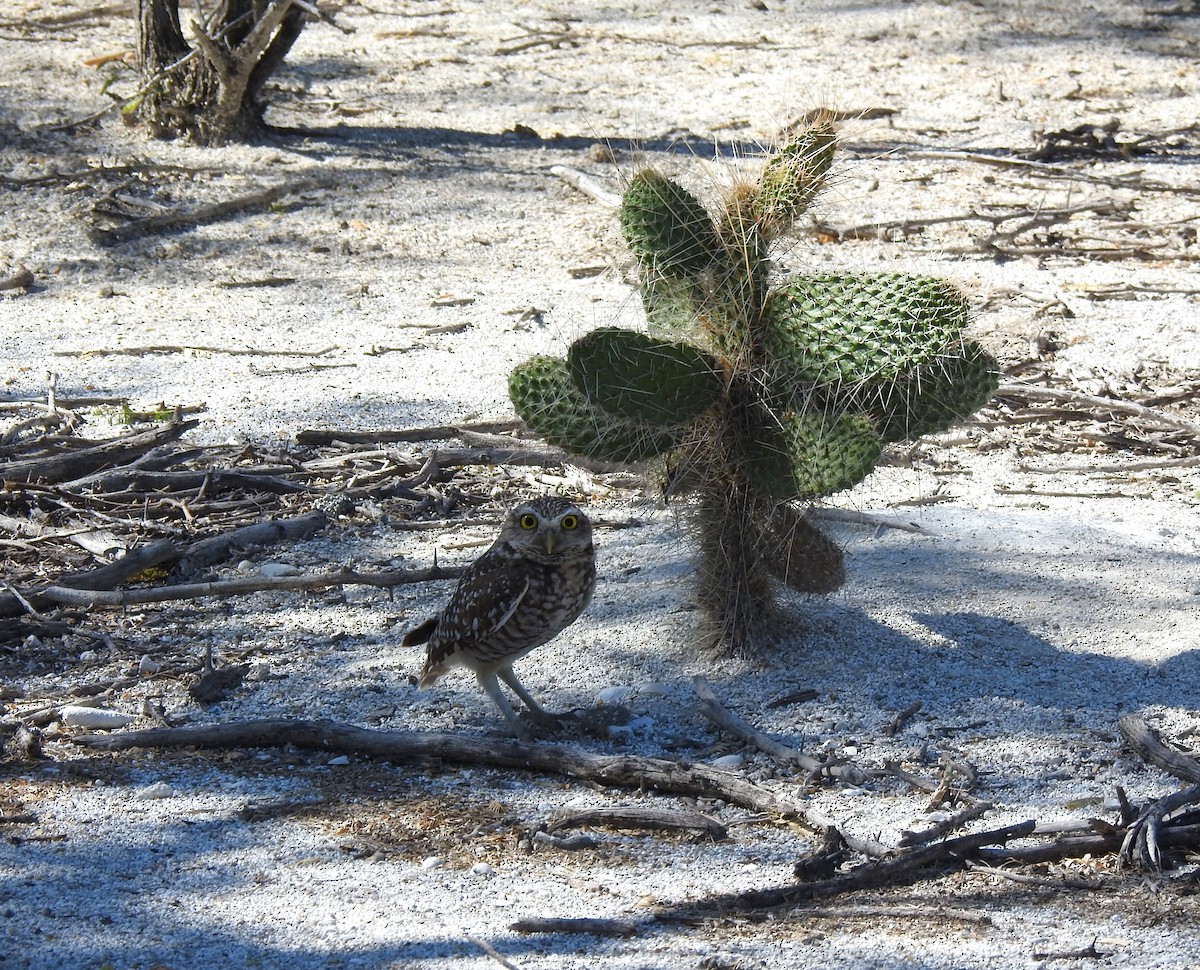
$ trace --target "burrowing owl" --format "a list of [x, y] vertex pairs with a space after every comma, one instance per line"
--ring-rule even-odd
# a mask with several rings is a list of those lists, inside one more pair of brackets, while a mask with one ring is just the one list
[[404, 646], [428, 642], [427, 654], [419, 676], [419, 687], [428, 687], [455, 665], [473, 670], [480, 684], [519, 736], [529, 736], [502, 692], [497, 678], [504, 680], [540, 723], [553, 721], [517, 679], [512, 664], [562, 631], [584, 611], [594, 592], [596, 577], [591, 522], [577, 506], [562, 497], [541, 497], [517, 506], [509, 515], [496, 541], [463, 575], [444, 610], [405, 635]]

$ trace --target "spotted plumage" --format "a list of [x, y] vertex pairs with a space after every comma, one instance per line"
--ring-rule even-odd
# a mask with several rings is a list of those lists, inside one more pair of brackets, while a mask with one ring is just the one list
[[497, 682], [503, 679], [538, 721], [552, 721], [515, 676], [513, 664], [574, 622], [590, 602], [596, 581], [591, 522], [575, 504], [560, 497], [541, 497], [514, 507], [494, 544], [465, 571], [444, 610], [410, 632], [404, 639], [404, 645], [427, 643], [426, 657], [419, 675], [419, 686], [427, 687], [456, 665], [472, 669], [482, 687], [518, 734], [528, 736]]

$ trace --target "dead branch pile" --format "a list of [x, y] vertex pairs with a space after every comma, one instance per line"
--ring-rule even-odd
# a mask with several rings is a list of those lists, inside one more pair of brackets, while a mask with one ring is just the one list
[[[522, 482], [498, 480], [494, 466], [527, 464], [550, 470], [561, 465], [563, 455], [495, 434], [512, 426], [494, 424], [360, 433], [306, 432], [297, 445], [281, 448], [188, 445], [180, 439], [199, 422], [167, 408], [140, 416], [124, 408], [125, 420], [169, 418], [164, 423], [108, 438], [87, 438], [77, 432], [84, 422], [80, 404], [53, 400], [9, 403], [2, 406], [20, 416], [0, 438], [0, 539], [7, 563], [0, 592], [0, 642], [19, 642], [29, 635], [59, 635], [81, 618], [73, 610], [209, 596], [237, 595], [268, 588], [304, 589], [361, 583], [383, 586], [453, 575], [452, 571], [406, 570], [369, 574], [342, 569], [310, 576], [213, 581], [212, 570], [257, 548], [306, 539], [336, 523], [341, 529], [385, 519], [401, 529], [472, 514], [495, 514], [516, 495]], [[417, 453], [416, 444], [456, 441], [449, 447]], [[53, 617], [45, 615], [58, 604], [69, 609]]]

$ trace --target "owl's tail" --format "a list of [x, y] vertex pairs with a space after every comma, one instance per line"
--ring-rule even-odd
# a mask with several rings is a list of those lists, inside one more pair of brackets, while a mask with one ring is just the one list
[[[409, 647], [429, 642], [435, 633], [439, 618], [435, 616], [428, 619], [408, 632], [401, 641], [402, 646]], [[435, 663], [432, 655], [433, 651], [429, 651], [418, 677], [418, 687], [425, 688], [432, 685], [447, 669], [446, 663]]]

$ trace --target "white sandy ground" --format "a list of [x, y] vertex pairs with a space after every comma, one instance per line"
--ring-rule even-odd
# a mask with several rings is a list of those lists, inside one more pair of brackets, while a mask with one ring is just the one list
[[[130, 17], [103, 13], [62, 29], [17, 27], [47, 14], [34, 0], [5, 0], [0, 22], [0, 157], [7, 177], [137, 163], [146, 174], [0, 187], [0, 264], [28, 266], [38, 287], [0, 298], [0, 378], [6, 398], [41, 394], [54, 371], [59, 392], [209, 406], [194, 441], [282, 442], [304, 427], [368, 429], [509, 417], [504, 380], [513, 363], [637, 311], [613, 214], [547, 173], [552, 164], [579, 166], [614, 189], [643, 160], [677, 171], [703, 189], [810, 107], [898, 109], [893, 119], [849, 124], [841, 176], [817, 214], [835, 226], [957, 213], [991, 205], [1037, 208], [1110, 200], [1135, 204], [1124, 220], [1074, 219], [1066, 232], [1146, 242], [1148, 258], [994, 260], [968, 246], [980, 223], [941, 224], [906, 241], [819, 245], [804, 237], [783, 259], [790, 267], [928, 269], [960, 281], [978, 306], [977, 332], [1009, 364], [1025, 358], [1030, 337], [1053, 330], [1062, 349], [1046, 366], [1084, 391], [1189, 381], [1200, 369], [1196, 300], [1185, 291], [1100, 300], [1102, 287], [1194, 288], [1196, 195], [1111, 188], [1082, 175], [1136, 173], [1183, 189], [1196, 184], [1194, 127], [1164, 156], [1077, 167], [1080, 176], [1053, 183], [943, 154], [1034, 149], [1042, 132], [1117, 119], [1128, 137], [1188, 129], [1200, 113], [1195, 16], [1164, 16], [1166, 4], [932, 3], [390, 3], [345, 7], [337, 16], [354, 34], [310, 26], [281, 73], [270, 120], [311, 131], [211, 151], [153, 142], [113, 120], [68, 136], [39, 127], [102, 107], [99, 75], [83, 61], [133, 45]], [[614, 804], [680, 806], [679, 800], [498, 771], [425, 769], [283, 751], [92, 756], [52, 741], [47, 762], [3, 769], [4, 807], [38, 816], [0, 841], [0, 968], [452, 967], [591, 968], [1016, 968], [1096, 942], [1107, 967], [1200, 967], [1195, 858], [1170, 880], [1129, 876], [1096, 891], [1013, 883], [989, 874], [965, 874], [793, 915], [676, 927], [648, 924], [635, 939], [517, 935], [508, 926], [523, 916], [646, 918], [657, 905], [788, 882], [807, 836], [722, 804], [700, 805], [731, 826], [726, 843], [597, 829], [598, 848], [571, 853], [529, 846], [529, 832], [567, 808]], [[791, 776], [715, 732], [699, 715], [690, 679], [703, 672], [727, 705], [785, 742], [877, 767], [892, 759], [931, 776], [944, 752], [979, 768], [978, 794], [997, 806], [975, 829], [1027, 819], [1111, 818], [1116, 785], [1141, 802], [1177, 785], [1120, 748], [1115, 718], [1137, 709], [1169, 737], [1184, 737], [1200, 718], [1200, 585], [1194, 468], [1102, 474], [1028, 472], [1021, 465], [1086, 463], [1085, 456], [1046, 457], [992, 431], [987, 452], [949, 440], [911, 465], [886, 466], [837, 505], [902, 514], [930, 535], [842, 527], [851, 580], [834, 598], [795, 602], [804, 627], [764, 664], [700, 661], [690, 649], [689, 542], [672, 513], [631, 491], [596, 500], [599, 520], [642, 519], [642, 528], [599, 529], [601, 580], [596, 603], [576, 626], [524, 662], [524, 679], [553, 708], [585, 706], [607, 686], [637, 687], [628, 704], [651, 721], [626, 746], [573, 737], [587, 747], [678, 757], [743, 756], [741, 770], [857, 834], [890, 843], [923, 823], [924, 797], [893, 781], [801, 792]], [[467, 676], [419, 694], [407, 681], [420, 658], [398, 646], [400, 628], [439, 605], [445, 586], [307, 596], [272, 594], [101, 617], [121, 650], [33, 669], [6, 651], [0, 669], [23, 709], [156, 656], [245, 655], [261, 666], [229, 701], [201, 710], [177, 686], [148, 678], [121, 697], [123, 711], [163, 692], [169, 712], [201, 722], [265, 716], [325, 717], [370, 726], [493, 734], [500, 725]], [[328, 180], [271, 211], [105, 248], [85, 237], [91, 207], [106, 191], [171, 203], [220, 199], [308, 175]], [[254, 559], [318, 569], [349, 561], [371, 567], [470, 558], [495, 527], [462, 525], [422, 535], [362, 522]], [[78, 352], [152, 345], [330, 352], [320, 359], [193, 352], [111, 356]], [[568, 25], [575, 43], [499, 53], [529, 33]], [[1042, 870], [1048, 878], [1112, 874], [1106, 858]], [[914, 700], [924, 707], [895, 738], [882, 728]], [[293, 277], [278, 288], [227, 289], [220, 282]], [[816, 700], [772, 709], [767, 702], [806, 686]], [[918, 907], [888, 917], [862, 903]], [[312, 806], [245, 814], [284, 801]], [[531, 475], [531, 492], [557, 484]]]

